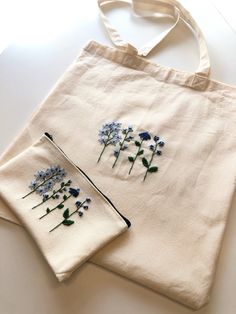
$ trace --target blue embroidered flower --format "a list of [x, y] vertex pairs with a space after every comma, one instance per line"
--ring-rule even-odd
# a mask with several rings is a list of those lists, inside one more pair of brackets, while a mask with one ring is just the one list
[[146, 141], [151, 139], [151, 137], [149, 133], [147, 132], [142, 132], [138, 134], [140, 135], [139, 136], [141, 140]]
[[[66, 182], [61, 182], [60, 187], [54, 190], [53, 191], [50, 195], [48, 192], [48, 191], [52, 190], [54, 183], [52, 179], [48, 181], [43, 185], [40, 187], [43, 189], [39, 189], [39, 193], [37, 191], [35, 192], [39, 194], [40, 192], [43, 197], [42, 196], [42, 201], [31, 208], [33, 209], [41, 205], [50, 199], [58, 199], [60, 198], [60, 194], [62, 194], [67, 191], [67, 188], [65, 187], [69, 187], [71, 183], [71, 179]], [[68, 196], [63, 195], [63, 199]]]
[[29, 187], [31, 190], [35, 190], [38, 185], [39, 184], [35, 181], [32, 181], [29, 186]]
[[162, 151], [158, 150], [158, 146], [161, 147], [165, 146], [163, 141], [158, 141], [161, 139], [157, 136], [154, 136], [153, 138], [154, 142], [154, 146], [152, 143], [149, 147], [152, 152], [152, 153], [151, 157], [149, 161], [144, 157], [143, 156], [142, 161], [143, 165], [146, 169], [143, 181], [145, 181], [146, 177], [147, 177], [148, 173], [153, 173], [158, 171], [158, 167], [157, 166], [153, 166], [152, 163], [155, 155], [160, 156], [162, 155]]
[[82, 217], [84, 214], [84, 210], [86, 210], [88, 209], [88, 205], [85, 203], [90, 203], [91, 201], [91, 200], [88, 196], [83, 202], [79, 201], [78, 200], [75, 204], [77, 209], [70, 213], [70, 211], [68, 207], [63, 213], [63, 220], [48, 232], [51, 232], [57, 228], [62, 225], [66, 226], [70, 226], [70, 225], [74, 224], [74, 221], [70, 219], [71, 216], [77, 213], [80, 216], [78, 217]]
[[131, 164], [129, 171], [129, 174], [131, 174], [133, 168], [136, 161], [138, 157], [139, 156], [143, 155], [144, 151], [142, 148], [143, 141], [147, 141], [151, 139], [150, 133], [146, 131], [144, 132], [139, 133], [139, 138], [140, 136], [141, 141], [136, 140], [134, 143], [138, 149], [137, 150], [136, 155], [132, 156], [128, 156], [128, 160], [132, 163]]
[[99, 131], [99, 135], [98, 133], [99, 138], [98, 140], [101, 145], [105, 145], [104, 146], [101, 152], [97, 161], [98, 162], [99, 162], [107, 146], [112, 145], [114, 145], [115, 146], [121, 139], [120, 133], [121, 129], [121, 123], [117, 122], [111, 122], [103, 125], [101, 129]]
[[79, 195], [80, 191], [80, 189], [69, 188], [69, 192], [73, 197], [77, 197]]
[[123, 128], [122, 132], [123, 136], [121, 139], [121, 136], [118, 142], [119, 143], [117, 147], [114, 150], [115, 161], [114, 162], [112, 168], [114, 168], [118, 160], [121, 153], [121, 151], [128, 149], [128, 143], [126, 142], [130, 142], [132, 138], [132, 135], [129, 133], [133, 132], [133, 128], [134, 127], [130, 126], [127, 128]]
[[117, 157], [119, 156], [119, 152], [120, 150], [117, 146], [114, 150], [114, 156]]
[[21, 198], [26, 197], [34, 192], [35, 192], [40, 195], [42, 195], [52, 189], [56, 182], [61, 182], [66, 175], [66, 171], [59, 166], [52, 166], [45, 170], [39, 170], [34, 176], [36, 181], [32, 181], [29, 187], [32, 191], [27, 194]]
[[76, 201], [75, 205], [78, 207], [80, 207], [81, 203], [81, 201]]
[[46, 176], [46, 172], [42, 170], [38, 171], [35, 175], [36, 181], [42, 181]]

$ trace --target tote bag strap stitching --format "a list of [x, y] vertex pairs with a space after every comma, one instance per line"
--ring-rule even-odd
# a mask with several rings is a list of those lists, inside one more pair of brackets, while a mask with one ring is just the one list
[[[186, 23], [194, 33], [198, 41], [199, 45], [200, 55], [200, 59], [199, 66], [196, 72], [197, 78], [200, 77], [201, 79], [201, 89], [203, 89], [202, 79], [208, 77], [210, 73], [210, 63], [208, 51], [205, 39], [200, 29], [195, 21], [187, 10], [179, 3], [175, 0], [144, 0], [132, 0], [132, 2], [129, 0], [98, 0], [98, 4], [100, 11], [101, 16], [110, 38], [115, 45], [121, 49], [125, 49], [127, 53], [134, 54], [142, 56], [146, 56], [175, 28], [178, 23], [180, 19]], [[144, 46], [138, 50], [132, 45], [126, 42], [121, 38], [119, 34], [110, 23], [108, 19], [105, 15], [102, 8], [108, 4], [120, 2], [131, 4], [134, 12], [138, 15], [142, 17], [151, 17], [160, 15], [164, 16], [170, 16], [175, 19], [175, 24], [150, 41]], [[194, 77], [192, 81], [194, 86], [192, 87], [196, 88], [198, 84], [197, 83], [199, 80]], [[207, 80], [205, 80], [207, 85]]]

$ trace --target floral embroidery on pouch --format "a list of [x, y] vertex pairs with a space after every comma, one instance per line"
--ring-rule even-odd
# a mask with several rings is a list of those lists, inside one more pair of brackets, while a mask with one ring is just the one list
[[[128, 174], [130, 175], [138, 158], [141, 157], [142, 165], [146, 168], [143, 180], [144, 182], [146, 179], [148, 174], [158, 172], [158, 167], [152, 164], [153, 162], [154, 156], [161, 156], [163, 152], [159, 149], [164, 147], [165, 143], [161, 140], [159, 136], [152, 136], [150, 132], [145, 131], [138, 133], [139, 139], [135, 141], [135, 136], [133, 133], [133, 127], [131, 126], [122, 129], [122, 123], [116, 122], [108, 122], [110, 123], [105, 123], [99, 131], [99, 143], [103, 145], [103, 148], [101, 152], [97, 161], [98, 162], [100, 161], [103, 154], [108, 146], [111, 145], [115, 146], [114, 152], [115, 160], [113, 163], [112, 168], [114, 168], [117, 162], [121, 155], [121, 152], [130, 148], [132, 149], [131, 144], [134, 144], [136, 148], [136, 154], [128, 156], [128, 160], [131, 164]], [[150, 157], [145, 154], [148, 145], [144, 146], [145, 142], [151, 141], [149, 140], [153, 140], [153, 144], [148, 146], [152, 153], [151, 153]]]
[[[31, 191], [21, 198], [24, 199], [34, 193], [39, 194], [37, 195], [42, 196], [42, 201], [35, 205], [30, 209], [34, 209], [42, 205], [51, 199], [54, 200], [62, 199], [56, 205], [51, 208], [47, 207], [44, 214], [39, 217], [40, 220], [48, 215], [58, 209], [64, 209], [66, 201], [72, 197], [77, 198], [80, 194], [80, 188], [75, 188], [71, 187], [72, 180], [62, 181], [67, 174], [64, 169], [57, 165], [58, 166], [52, 166], [45, 170], [39, 170], [34, 176], [35, 180], [30, 183], [29, 187]], [[79, 217], [82, 217], [84, 213], [89, 207], [89, 203], [91, 202], [91, 198], [87, 197], [82, 201], [77, 200], [75, 203], [77, 209], [71, 213], [69, 208], [66, 208], [63, 213], [63, 221], [61, 222], [48, 232], [50, 232], [55, 229], [61, 225], [69, 226], [75, 223], [69, 219], [73, 214], [78, 213]], [[57, 184], [60, 184], [60, 186], [56, 187]]]
[[53, 188], [56, 183], [62, 181], [66, 175], [66, 173], [64, 169], [57, 165], [58, 166], [52, 166], [49, 168], [45, 170], [40, 170], [34, 175], [35, 179], [30, 183], [29, 187], [32, 191], [22, 197], [23, 199], [35, 192], [36, 193], [40, 195], [44, 195]]
[[89, 198], [87, 198], [83, 201], [76, 201], [75, 206], [76, 204], [76, 209], [70, 213], [70, 211], [68, 207], [63, 213], [63, 217], [64, 219], [62, 221], [49, 231], [50, 232], [51, 232], [57, 228], [62, 225], [69, 226], [73, 224], [74, 224], [74, 220], [69, 219], [71, 216], [77, 213], [79, 217], [82, 217], [84, 213], [85, 210], [88, 210], [89, 206], [88, 205], [91, 201], [91, 199]]

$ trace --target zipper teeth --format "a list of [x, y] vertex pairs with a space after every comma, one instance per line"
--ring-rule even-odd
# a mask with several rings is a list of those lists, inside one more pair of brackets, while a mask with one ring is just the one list
[[[115, 210], [122, 218], [125, 222], [127, 224], [128, 228], [131, 226], [131, 222], [124, 216], [122, 215], [109, 198], [100, 190], [88, 176], [82, 169], [71, 161], [74, 165], [88, 180], [98, 191], [99, 193], [103, 195], [103, 196], [110, 204]], [[48, 139], [50, 141], [65, 155], [68, 160], [70, 160], [65, 153], [53, 140], [53, 138], [49, 133], [45, 132], [44, 134]]]

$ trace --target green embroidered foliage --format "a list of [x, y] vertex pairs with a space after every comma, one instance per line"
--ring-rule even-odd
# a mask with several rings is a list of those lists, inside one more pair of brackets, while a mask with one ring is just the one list
[[64, 204], [59, 204], [57, 207], [57, 208], [62, 209], [64, 206]]
[[158, 171], [158, 167], [154, 166], [152, 168], [151, 166], [148, 170], [148, 172], [149, 172], [153, 173]]
[[144, 150], [140, 150], [137, 154], [139, 156], [143, 154], [144, 152]]
[[142, 144], [138, 141], [135, 141], [135, 145], [138, 147], [142, 146], [140, 145]]
[[68, 197], [65, 195], [63, 196], [63, 200], [67, 200]]
[[46, 212], [49, 213], [50, 211], [49, 207], [48, 209], [47, 207]]
[[144, 157], [143, 156], [142, 161], [143, 165], [147, 168], [149, 167], [149, 164], [146, 158]]
[[61, 187], [64, 187], [65, 183], [63, 182], [61, 182]]
[[134, 158], [131, 156], [129, 156], [128, 159], [131, 163], [132, 162], [134, 161]]
[[69, 218], [69, 208], [68, 208], [64, 211], [63, 216], [65, 219]]
[[62, 224], [66, 226], [70, 226], [70, 225], [74, 224], [74, 221], [65, 219], [62, 223]]

